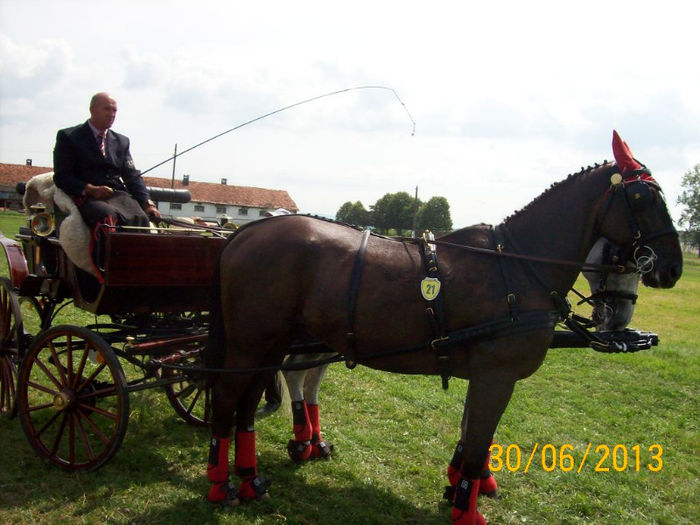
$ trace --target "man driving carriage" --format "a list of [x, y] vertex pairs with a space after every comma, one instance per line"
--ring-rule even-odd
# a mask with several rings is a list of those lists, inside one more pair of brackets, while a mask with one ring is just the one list
[[126, 136], [116, 133], [110, 129], [116, 117], [117, 101], [107, 93], [101, 92], [94, 95], [89, 103], [90, 117], [84, 124], [60, 130], [57, 135], [54, 151], [54, 183], [74, 200], [88, 226], [95, 234], [102, 225], [113, 226], [122, 225], [149, 226], [149, 219], [160, 219], [161, 215], [153, 202], [149, 200], [149, 195], [139, 171], [135, 169], [129, 148], [129, 140]]

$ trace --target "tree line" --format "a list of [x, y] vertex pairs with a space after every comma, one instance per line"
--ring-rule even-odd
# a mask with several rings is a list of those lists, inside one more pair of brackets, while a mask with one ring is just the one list
[[698, 250], [698, 255], [700, 258], [700, 164], [696, 164], [694, 168], [685, 173], [681, 183], [683, 190], [676, 201], [684, 206], [679, 222], [680, 226], [685, 226], [686, 230], [680, 233], [683, 242], [692, 246]]
[[413, 231], [429, 230], [442, 233], [453, 230], [449, 204], [446, 198], [437, 196], [431, 198], [426, 202], [410, 196], [407, 192], [386, 193], [367, 209], [360, 201], [353, 202], [349, 201], [344, 203], [336, 214], [336, 220], [364, 227], [372, 227], [380, 233], [388, 234], [394, 232], [398, 234]]

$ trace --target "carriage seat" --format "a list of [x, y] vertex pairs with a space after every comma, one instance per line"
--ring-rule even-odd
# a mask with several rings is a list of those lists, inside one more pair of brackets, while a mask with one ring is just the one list
[[40, 203], [44, 205], [45, 211], [55, 215], [60, 213], [63, 217], [58, 228], [58, 241], [66, 255], [77, 267], [92, 275], [97, 277], [97, 272], [92, 263], [90, 253], [90, 231], [83, 219], [76, 205], [68, 195], [60, 189], [56, 187], [53, 181], [53, 172], [35, 175], [27, 182], [23, 201], [26, 213], [31, 214], [31, 207]]

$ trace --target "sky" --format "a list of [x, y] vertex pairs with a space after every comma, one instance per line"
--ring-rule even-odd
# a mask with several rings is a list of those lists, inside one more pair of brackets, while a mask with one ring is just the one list
[[[455, 228], [483, 222], [495, 225], [558, 181], [588, 165], [612, 159], [612, 129], [616, 129], [663, 187], [672, 216], [677, 220], [682, 210], [676, 203], [683, 175], [700, 162], [700, 70], [698, 66], [697, 17], [692, 1], [527, 1], [290, 1], [128, 0], [107, 3], [72, 0], [0, 0], [0, 162], [51, 166], [56, 131], [86, 121], [90, 96], [101, 90], [113, 94], [119, 107], [113, 130], [129, 136], [135, 164], [142, 172], [182, 151], [227, 130], [290, 105], [325, 94], [347, 90], [287, 109], [239, 128], [176, 158], [175, 178], [187, 174], [194, 180], [287, 190], [302, 212], [333, 216], [345, 201], [360, 201], [368, 208], [386, 193], [405, 191], [425, 201], [436, 195], [448, 198]], [[172, 177], [173, 161], [147, 172], [149, 176]], [[361, 86], [380, 86], [391, 89], [349, 89]]]

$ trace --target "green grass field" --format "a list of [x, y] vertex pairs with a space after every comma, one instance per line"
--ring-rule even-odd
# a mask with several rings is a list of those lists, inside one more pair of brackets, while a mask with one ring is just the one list
[[[176, 417], [162, 392], [152, 390], [133, 393], [128, 433], [118, 454], [96, 473], [70, 474], [42, 464], [29, 445], [17, 420], [0, 419], [0, 523], [271, 524], [340, 524], [449, 523], [449, 506], [441, 501], [446, 469], [456, 443], [467, 382], [452, 379], [448, 391], [441, 390], [439, 378], [393, 375], [359, 367], [351, 371], [339, 364], [330, 368], [320, 394], [325, 438], [335, 444], [334, 459], [296, 466], [288, 459], [285, 446], [291, 435], [291, 411], [281, 411], [257, 423], [260, 473], [272, 480], [270, 499], [230, 509], [215, 508], [204, 499], [209, 486], [205, 476], [209, 431], [190, 428]], [[586, 349], [553, 349], [538, 372], [519, 383], [494, 439], [503, 449], [503, 468], [496, 475], [502, 496], [497, 500], [480, 499], [480, 509], [490, 524], [554, 523], [691, 524], [700, 522], [698, 408], [700, 317], [700, 261], [694, 256], [687, 256], [682, 279], [673, 290], [641, 289], [633, 327], [659, 333], [660, 346], [631, 355], [605, 355]], [[93, 319], [83, 312], [68, 308], [58, 322], [85, 325]], [[11, 237], [23, 217], [0, 213], [0, 230]], [[586, 462], [578, 469], [590, 443]], [[534, 449], [533, 458], [526, 473], [526, 464]]]

